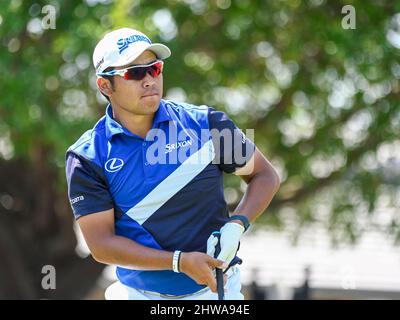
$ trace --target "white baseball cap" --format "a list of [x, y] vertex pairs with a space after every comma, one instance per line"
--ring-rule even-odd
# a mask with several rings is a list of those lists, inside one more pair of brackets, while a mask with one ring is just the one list
[[95, 48], [93, 55], [93, 63], [96, 70], [96, 74], [99, 74], [109, 67], [120, 67], [129, 64], [145, 51], [150, 50], [156, 55], [158, 59], [167, 59], [171, 54], [170, 49], [165, 45], [158, 43], [153, 44], [147, 36], [139, 31], [129, 28], [121, 28], [108, 33], [99, 41]]

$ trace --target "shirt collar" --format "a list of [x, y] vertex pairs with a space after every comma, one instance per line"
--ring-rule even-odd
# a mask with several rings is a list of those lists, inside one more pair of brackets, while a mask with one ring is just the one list
[[[124, 133], [129, 135], [133, 135], [113, 118], [112, 105], [108, 104], [106, 109], [105, 118], [106, 136], [109, 141], [116, 134]], [[161, 99], [159, 107], [154, 116], [152, 128], [155, 128], [159, 123], [172, 120], [172, 118], [169, 113], [165, 105], [165, 101]]]
[[167, 109], [166, 104], [165, 106], [165, 101], [161, 99], [159, 107], [155, 114], [155, 116], [153, 122], [153, 127], [159, 123], [172, 120], [172, 118]]
[[113, 119], [113, 114], [111, 104], [108, 104], [105, 115], [105, 122], [106, 136], [108, 140], [111, 140], [112, 136], [116, 134], [123, 133], [124, 131], [123, 126]]

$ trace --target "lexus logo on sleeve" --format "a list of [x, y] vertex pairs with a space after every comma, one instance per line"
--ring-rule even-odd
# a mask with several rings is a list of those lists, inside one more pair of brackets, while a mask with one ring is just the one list
[[124, 164], [123, 160], [119, 158], [114, 158], [110, 159], [105, 163], [105, 167], [106, 171], [110, 172], [111, 173], [115, 172], [121, 169]]

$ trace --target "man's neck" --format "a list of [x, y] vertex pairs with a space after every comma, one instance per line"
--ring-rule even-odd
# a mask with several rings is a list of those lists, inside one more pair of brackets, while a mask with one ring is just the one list
[[143, 138], [145, 138], [148, 132], [151, 128], [153, 123], [154, 114], [146, 115], [140, 115], [134, 114], [125, 110], [121, 108], [112, 108], [114, 120], [121, 124], [124, 127], [132, 133], [137, 135]]

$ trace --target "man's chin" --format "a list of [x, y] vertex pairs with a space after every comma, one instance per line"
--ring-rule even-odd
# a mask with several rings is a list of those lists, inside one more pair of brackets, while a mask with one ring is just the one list
[[157, 110], [159, 106], [161, 98], [160, 100], [159, 96], [153, 96], [144, 98], [142, 102], [145, 110]]

